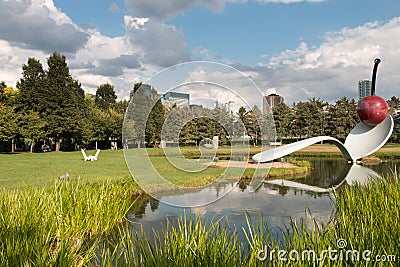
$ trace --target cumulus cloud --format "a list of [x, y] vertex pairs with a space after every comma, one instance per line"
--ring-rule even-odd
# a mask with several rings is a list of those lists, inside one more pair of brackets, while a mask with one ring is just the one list
[[40, 50], [49, 53], [56, 51], [67, 53], [74, 53], [84, 46], [89, 36], [70, 21], [66, 15], [58, 11], [54, 6], [53, 2], [49, 0], [30, 0], [25, 1], [0, 1], [0, 39], [5, 40], [18, 47], [36, 50]]
[[135, 69], [140, 68], [140, 63], [139, 63], [136, 55], [121, 55], [116, 58], [100, 60], [98, 62], [98, 66], [93, 67], [89, 72], [96, 75], [108, 76], [113, 77], [117, 77], [123, 75], [125, 69]]
[[290, 105], [293, 101], [305, 100], [311, 97], [317, 97], [332, 102], [344, 96], [357, 99], [357, 85], [359, 80], [366, 79], [371, 79], [371, 75], [374, 58], [380, 57], [382, 62], [379, 68], [377, 83], [377, 93], [386, 99], [398, 93], [398, 88], [393, 87], [393, 81], [400, 80], [400, 75], [397, 70], [400, 66], [398, 59], [400, 52], [400, 18], [395, 18], [386, 22], [371, 22], [355, 28], [344, 28], [340, 31], [329, 33], [325, 36], [324, 42], [319, 47], [308, 47], [306, 43], [301, 43], [297, 49], [284, 51], [280, 55], [271, 58], [268, 63], [257, 66], [240, 66], [257, 71], [260, 75], [257, 81], [268, 87], [275, 87], [278, 93], [284, 96]]
[[127, 31], [127, 36], [131, 44], [140, 48], [142, 52], [141, 60], [146, 63], [158, 66], [165, 67], [176, 64], [181, 62], [190, 60], [190, 56], [185, 38], [183, 32], [172, 25], [169, 25], [159, 21], [143, 18], [133, 18], [125, 15], [125, 20]]
[[174, 17], [187, 11], [194, 6], [203, 6], [217, 12], [224, 10], [226, 0], [184, 0], [186, 1], [178, 0], [165, 0], [161, 1], [157, 0], [126, 0], [126, 5], [136, 16], [141, 17], [149, 17], [155, 19], [162, 20], [166, 20]]
[[[142, 17], [148, 17], [164, 21], [172, 18], [189, 11], [192, 7], [197, 6], [204, 7], [209, 9], [215, 12], [220, 12], [224, 10], [227, 3], [239, 3], [243, 4], [248, 2], [248, 0], [184, 0], [186, 1], [178, 0], [165, 0], [161, 1], [157, 0], [126, 0], [125, 2], [127, 7], [137, 16]], [[258, 2], [263, 3], [283, 3], [287, 4], [303, 2], [310, 2], [315, 3], [327, 1], [328, 0], [257, 0]]]
[[267, 3], [282, 3], [289, 4], [293, 3], [308, 2], [315, 3], [324, 2], [328, 0], [257, 0], [258, 2]]

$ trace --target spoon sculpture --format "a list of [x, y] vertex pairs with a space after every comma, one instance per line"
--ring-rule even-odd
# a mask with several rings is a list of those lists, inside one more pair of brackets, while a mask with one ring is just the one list
[[340, 183], [336, 185], [332, 186], [328, 188], [323, 188], [316, 186], [309, 185], [287, 180], [280, 179], [268, 180], [263, 183], [274, 185], [287, 187], [294, 188], [306, 191], [314, 192], [319, 193], [331, 193], [338, 188], [343, 184], [346, 183], [351, 186], [356, 183], [360, 184], [364, 184], [370, 179], [375, 179], [379, 177], [379, 174], [369, 168], [359, 165], [347, 165], [344, 171], [340, 176]]
[[257, 154], [252, 157], [253, 162], [262, 163], [272, 161], [316, 143], [323, 141], [329, 141], [333, 143], [339, 148], [346, 160], [353, 163], [373, 153], [382, 147], [387, 141], [391, 135], [394, 127], [394, 122], [392, 117], [387, 112], [388, 107], [386, 102], [382, 98], [375, 95], [375, 87], [377, 68], [381, 60], [375, 58], [372, 76], [372, 95], [365, 97], [358, 102], [358, 114], [361, 121], [351, 131], [347, 137], [344, 144], [335, 138], [327, 136], [322, 136], [314, 137], [273, 149], [267, 150]]
[[369, 126], [361, 122], [353, 128], [347, 137], [344, 144], [337, 139], [329, 136], [319, 136], [306, 139], [290, 144], [261, 152], [252, 157], [253, 162], [262, 163], [272, 161], [319, 142], [324, 141], [330, 141], [338, 147], [347, 161], [354, 162], [379, 150], [387, 141], [391, 135], [394, 126], [394, 122], [391, 116], [389, 114], [383, 122], [375, 126]]

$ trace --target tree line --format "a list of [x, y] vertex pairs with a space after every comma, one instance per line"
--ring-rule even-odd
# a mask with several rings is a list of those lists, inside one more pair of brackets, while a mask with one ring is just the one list
[[[353, 99], [349, 99], [344, 97], [334, 102], [334, 104], [330, 104], [318, 98], [312, 98], [305, 102], [294, 103], [291, 108], [284, 103], [279, 104], [273, 111], [277, 134], [277, 139], [281, 141], [286, 141], [291, 142], [294, 138], [295, 140], [322, 135], [331, 136], [344, 141], [351, 129], [357, 125], [360, 121], [357, 115], [357, 102]], [[389, 114], [395, 119], [395, 128], [391, 137], [391, 142], [398, 142], [400, 138], [400, 99], [394, 96], [387, 100], [389, 108]]]
[[113, 86], [109, 84], [100, 85], [97, 89], [95, 97], [84, 93], [80, 83], [71, 76], [65, 57], [55, 51], [47, 60], [48, 67], [45, 71], [41, 62], [34, 58], [29, 58], [22, 68], [22, 77], [16, 84], [17, 89], [10, 88], [2, 81], [0, 85], [0, 140], [5, 141], [11, 140], [11, 151], [15, 151], [17, 143], [21, 144], [29, 143], [31, 153], [34, 149], [36, 144], [40, 141], [54, 140], [56, 152], [60, 150], [62, 145], [64, 150], [73, 150], [77, 145], [88, 144], [92, 141], [108, 140], [120, 140], [122, 126], [125, 109], [128, 103], [127, 101], [118, 101]]
[[[273, 114], [265, 114], [256, 105], [252, 109], [240, 107], [237, 112], [228, 111], [216, 102], [214, 108], [210, 109], [200, 106], [192, 107], [164, 106], [157, 91], [152, 87], [145, 87], [140, 83], [134, 83], [130, 96], [131, 101], [125, 100], [118, 100], [113, 85], [104, 83], [97, 88], [95, 97], [85, 93], [78, 80], [72, 77], [64, 55], [54, 52], [47, 60], [47, 67], [45, 71], [41, 62], [34, 58], [29, 58], [22, 68], [22, 76], [16, 85], [16, 89], [7, 86], [4, 82], [0, 82], [0, 140], [11, 142], [11, 150], [15, 151], [16, 145], [28, 143], [32, 153], [37, 143], [44, 144], [50, 140], [54, 141], [55, 150], [73, 150], [82, 145], [88, 145], [94, 142], [100, 142], [103, 147], [110, 147], [112, 142], [136, 147], [157, 146], [162, 139], [175, 144], [199, 145], [202, 140], [218, 135], [221, 144], [229, 144], [233, 142], [249, 142], [256, 146], [265, 141], [270, 142], [276, 140], [283, 142], [290, 142], [305, 138], [322, 135], [329, 135], [343, 141], [351, 130], [359, 121], [356, 111], [357, 101], [343, 97], [332, 105], [318, 98], [309, 99], [305, 102], [293, 103], [292, 108], [283, 103], [273, 109]], [[395, 118], [396, 127], [391, 140], [396, 142], [400, 139], [399, 119], [400, 99], [394, 96], [388, 102], [391, 115]], [[129, 112], [125, 113], [126, 109], [132, 107]], [[123, 131], [125, 136], [122, 141]]]

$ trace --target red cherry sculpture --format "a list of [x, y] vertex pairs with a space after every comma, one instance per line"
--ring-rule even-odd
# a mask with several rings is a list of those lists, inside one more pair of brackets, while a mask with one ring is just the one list
[[361, 121], [365, 124], [371, 126], [375, 126], [380, 123], [385, 119], [388, 114], [388, 104], [384, 99], [380, 97], [375, 95], [375, 91], [376, 75], [378, 64], [380, 63], [380, 59], [375, 59], [373, 72], [372, 79], [371, 96], [367, 96], [363, 98], [358, 101], [357, 109], [357, 113]]

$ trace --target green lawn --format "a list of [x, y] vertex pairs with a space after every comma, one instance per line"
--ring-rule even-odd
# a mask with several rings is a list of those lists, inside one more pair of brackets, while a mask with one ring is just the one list
[[[125, 161], [123, 150], [102, 150], [97, 161], [89, 161], [85, 162], [80, 151], [74, 152], [61, 152], [0, 154], [0, 188], [15, 189], [13, 188], [47, 187], [53, 185], [60, 175], [68, 173], [71, 180], [79, 180], [83, 183], [95, 183], [107, 181], [119, 181], [129, 179], [131, 176]], [[193, 186], [205, 185], [213, 181], [224, 173], [225, 168], [211, 166], [200, 172], [192, 172], [189, 176], [187, 172], [175, 168], [162, 154], [163, 149], [148, 149], [147, 153], [151, 155], [150, 159], [157, 171], [169, 181], [176, 185]], [[303, 167], [288, 169], [273, 169], [268, 173], [272, 176], [279, 176], [292, 175], [301, 172], [305, 172]], [[146, 150], [136, 150], [132, 149], [128, 151], [135, 154], [134, 163], [137, 166], [147, 166], [140, 160]], [[199, 149], [186, 147], [181, 150], [185, 156], [192, 157], [199, 156]], [[230, 155], [230, 149], [223, 148], [218, 151], [218, 156], [225, 156]], [[231, 170], [225, 173], [224, 177], [237, 177], [237, 170]], [[253, 177], [254, 169], [247, 169], [242, 176], [249, 178]], [[260, 169], [256, 174], [265, 176], [267, 171]], [[96, 151], [87, 151], [87, 155], [94, 155]], [[251, 153], [258, 152], [259, 148], [252, 148]]]
[[[69, 174], [71, 180], [77, 180], [79, 177], [82, 182], [99, 182], [109, 180], [120, 180], [123, 178], [131, 177], [125, 162], [122, 150], [115, 151], [109, 150], [100, 151], [99, 160], [91, 162], [85, 162], [80, 151], [76, 152], [62, 152], [36, 153], [0, 154], [0, 187], [9, 188], [19, 188], [29, 186], [38, 186], [40, 187], [52, 185], [57, 178], [65, 173]], [[95, 151], [88, 151], [87, 155], [94, 155]]]

